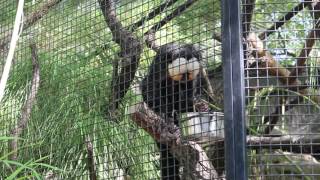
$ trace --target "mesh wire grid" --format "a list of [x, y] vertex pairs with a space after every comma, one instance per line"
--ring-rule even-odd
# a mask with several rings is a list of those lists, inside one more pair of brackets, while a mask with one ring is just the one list
[[[216, 178], [224, 175], [223, 114], [223, 84], [221, 71], [220, 2], [213, 0], [165, 0], [105, 0], [93, 1], [29, 0], [24, 2], [22, 22], [9, 76], [0, 108], [0, 179], [10, 178], [77, 179], [165, 179]], [[18, 1], [0, 0], [0, 41], [1, 73], [4, 72], [11, 41]]]
[[243, 36], [246, 41], [244, 45], [245, 73], [246, 115], [248, 131], [247, 142], [248, 163], [249, 179], [319, 179], [319, 143], [318, 139], [319, 133], [319, 57], [318, 52], [319, 48], [318, 41], [319, 35], [318, 30], [319, 26], [318, 22], [320, 6], [319, 1], [286, 1], [246, 0], [242, 2]]

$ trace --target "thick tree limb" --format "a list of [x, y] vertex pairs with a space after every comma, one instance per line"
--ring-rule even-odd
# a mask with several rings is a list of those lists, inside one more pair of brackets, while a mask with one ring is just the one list
[[[273, 136], [255, 136], [247, 135], [246, 139], [247, 145], [250, 149], [268, 149], [266, 150], [275, 149], [279, 149], [284, 150], [289, 152], [300, 153], [310, 153], [319, 155], [320, 149], [320, 137], [317, 133], [305, 135], [306, 134], [299, 134], [297, 133], [293, 135]], [[192, 139], [197, 141], [197, 143], [206, 143], [213, 139], [216, 141], [211, 143], [209, 142], [210, 146], [216, 146], [217, 143], [221, 143], [225, 140], [220, 137], [218, 138], [209, 133], [201, 135], [193, 135], [187, 138]]]
[[145, 22], [146, 21], [147, 21], [155, 17], [164, 11], [169, 7], [178, 1], [179, 0], [166, 0], [166, 1], [152, 11], [146, 16], [145, 16], [135, 23], [131, 25], [131, 31], [135, 31], [138, 27], [142, 26]]
[[167, 120], [170, 122], [167, 122], [151, 110], [150, 110], [146, 104], [142, 102], [132, 107], [129, 111], [131, 114], [133, 120], [138, 126], [142, 128], [146, 131], [158, 142], [164, 144], [168, 144], [173, 155], [178, 159], [181, 164], [185, 168], [184, 175], [191, 179], [211, 179], [218, 178], [218, 175], [205, 152], [198, 144], [192, 141], [185, 141], [181, 139], [181, 135], [180, 130], [177, 126], [175, 126], [172, 120]]
[[86, 148], [87, 152], [87, 162], [89, 174], [90, 180], [97, 180], [96, 164], [95, 162], [93, 149], [93, 145], [90, 137], [88, 135], [85, 139]]
[[[40, 81], [40, 72], [39, 63], [36, 44], [34, 43], [33, 43], [30, 45], [32, 56], [33, 75], [32, 77], [31, 88], [26, 102], [23, 106], [21, 114], [21, 118], [18, 121], [16, 127], [12, 129], [10, 133], [12, 137], [19, 137], [23, 131], [27, 126], [32, 110], [32, 108], [35, 102], [39, 87]], [[10, 159], [12, 160], [16, 160], [17, 159], [18, 151], [18, 139], [15, 139], [10, 142], [10, 145], [11, 151], [15, 152], [11, 155]]]
[[[25, 21], [24, 19], [23, 30], [27, 29], [36, 23], [44, 16], [47, 14], [48, 14], [49, 10], [55, 6], [63, 0], [49, 0], [39, 8], [39, 9], [32, 13], [26, 16]], [[12, 36], [12, 31], [6, 33], [6, 35], [0, 39], [0, 49], [4, 49], [10, 41], [10, 37]]]
[[311, 134], [307, 136], [301, 135], [287, 135], [283, 136], [276, 137], [254, 136], [247, 136], [247, 142], [249, 147], [253, 149], [279, 149], [291, 152], [298, 153], [310, 153], [318, 155], [320, 151], [320, 137], [316, 136], [315, 138], [310, 139]]
[[[287, 135], [285, 136], [275, 137], [257, 136], [247, 136], [247, 142], [249, 146], [254, 146], [258, 145], [261, 147], [262, 147], [266, 146], [271, 147], [271, 145], [275, 145], [277, 144], [281, 146], [286, 145], [290, 145], [299, 144], [299, 142], [298, 141], [294, 142], [293, 136]], [[280, 146], [276, 147], [274, 148], [276, 149], [280, 148], [278, 147]]]
[[117, 19], [116, 14], [114, 7], [114, 2], [111, 0], [99, 0], [100, 7], [105, 20], [112, 33], [114, 41], [120, 46], [121, 50], [120, 55], [122, 58], [122, 66], [119, 75], [115, 77], [115, 82], [113, 86], [114, 91], [111, 95], [110, 100], [115, 99], [115, 101], [111, 102], [110, 111], [113, 111], [118, 108], [120, 102], [129, 89], [129, 88], [133, 81], [138, 65], [139, 65], [140, 55], [142, 51], [142, 47], [141, 43], [138, 38], [129, 31], [124, 28], [119, 20]]

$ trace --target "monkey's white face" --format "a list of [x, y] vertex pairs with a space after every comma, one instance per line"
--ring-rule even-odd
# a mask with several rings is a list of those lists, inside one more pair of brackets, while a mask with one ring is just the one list
[[183, 80], [183, 76], [186, 75], [187, 75], [187, 80], [194, 80], [197, 76], [199, 73], [200, 66], [199, 62], [196, 58], [192, 58], [188, 60], [184, 58], [177, 58], [168, 65], [168, 71], [170, 78], [176, 81], [180, 81]]

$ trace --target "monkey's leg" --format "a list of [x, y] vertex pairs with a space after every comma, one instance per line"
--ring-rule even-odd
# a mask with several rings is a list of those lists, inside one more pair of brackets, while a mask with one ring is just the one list
[[157, 143], [158, 146], [160, 151], [160, 160], [161, 178], [163, 180], [180, 180], [179, 173], [179, 163], [177, 159], [173, 157], [173, 156], [170, 152], [168, 146], [164, 144], [161, 144]]

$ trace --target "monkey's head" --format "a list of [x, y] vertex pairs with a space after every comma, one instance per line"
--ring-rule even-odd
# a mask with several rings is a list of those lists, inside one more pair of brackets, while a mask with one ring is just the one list
[[201, 55], [199, 48], [194, 45], [190, 44], [180, 44], [170, 43], [172, 44], [168, 44], [161, 47], [159, 52], [161, 64], [165, 64], [166, 65], [167, 73], [170, 78], [175, 81], [188, 81], [196, 79], [200, 71]]

